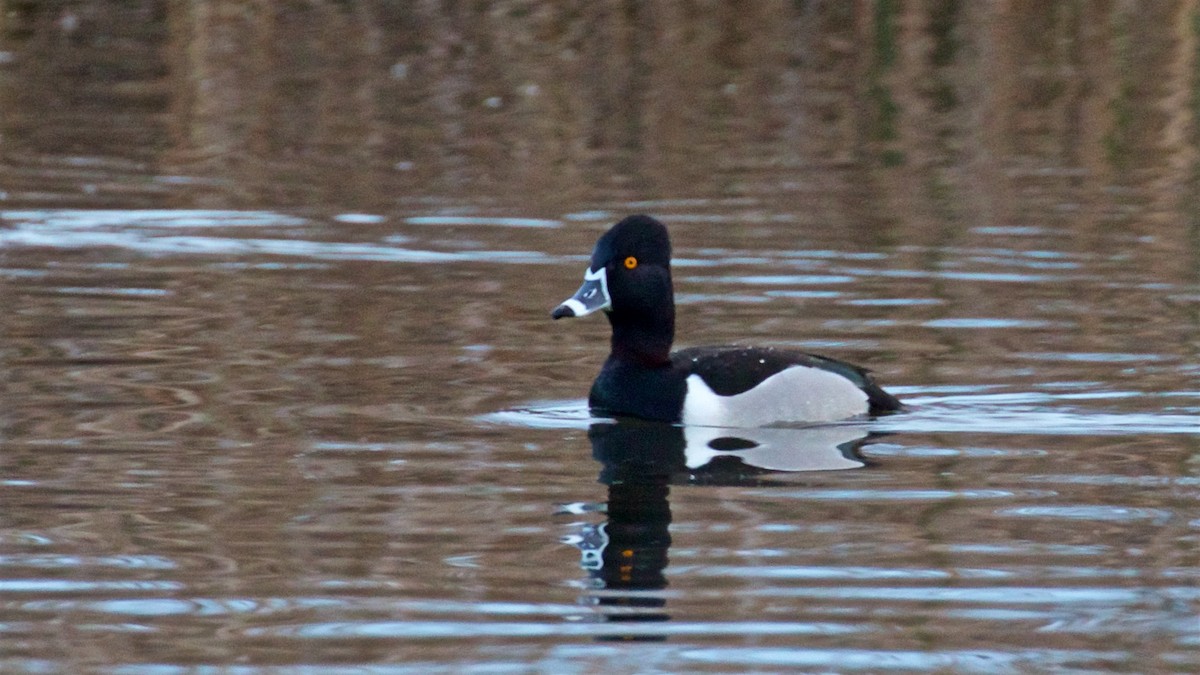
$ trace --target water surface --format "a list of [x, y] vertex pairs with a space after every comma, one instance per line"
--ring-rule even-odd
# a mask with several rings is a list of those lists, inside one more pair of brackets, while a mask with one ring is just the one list
[[[1197, 369], [1180, 340], [1193, 319], [1195, 287], [1112, 276], [1108, 255], [1063, 252], [1073, 265], [1027, 272], [1023, 263], [1054, 252], [986, 232], [972, 245], [939, 252], [937, 266], [914, 266], [910, 246], [862, 248], [836, 240], [796, 242], [786, 226], [752, 244], [713, 247], [707, 225], [677, 224], [681, 335], [687, 343], [743, 340], [821, 350], [870, 364], [911, 410], [878, 420], [813, 428], [758, 430], [630, 430], [616, 436], [588, 415], [583, 397], [607, 344], [605, 322], [550, 323], [547, 310], [573, 290], [582, 267], [581, 245], [608, 222], [528, 227], [503, 221], [431, 227], [416, 217], [354, 223], [265, 212], [3, 211], [7, 293], [3, 527], [0, 586], [11, 667], [52, 669], [82, 664], [113, 672], [250, 659], [254, 664], [570, 670], [645, 664], [648, 669], [1174, 669], [1196, 664], [1198, 587]], [[1175, 306], [1137, 341], [1096, 319], [1116, 296], [1125, 315]], [[660, 463], [642, 472], [620, 465], [612, 453]], [[750, 439], [752, 448], [711, 443], [728, 437]]]
[[[1200, 246], [1196, 222], [1195, 9], [1185, 3], [1105, 7], [1028, 3], [765, 3], [734, 12], [667, 1], [619, 12], [605, 4], [320, 2], [250, 12], [236, 2], [0, 3], [0, 671], [131, 673], [290, 672], [1196, 671], [1200, 666]], [[866, 365], [909, 406], [903, 414], [808, 428], [686, 429], [592, 419], [583, 400], [608, 346], [604, 319], [552, 323], [548, 312], [577, 287], [594, 240], [628, 212], [654, 213], [674, 235], [679, 344], [762, 344], [816, 351]]]

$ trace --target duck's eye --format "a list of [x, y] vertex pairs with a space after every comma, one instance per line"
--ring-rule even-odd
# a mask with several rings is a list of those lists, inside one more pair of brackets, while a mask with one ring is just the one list
[[628, 256], [630, 257], [625, 258], [624, 263], [625, 268], [630, 270], [634, 269], [638, 266], [638, 262], [637, 258], [633, 256]]

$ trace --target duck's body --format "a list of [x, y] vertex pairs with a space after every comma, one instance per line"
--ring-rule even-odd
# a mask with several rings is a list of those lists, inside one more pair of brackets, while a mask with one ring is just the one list
[[653, 218], [638, 215], [621, 220], [598, 241], [581, 290], [554, 310], [553, 318], [581, 316], [604, 309], [612, 326], [612, 350], [590, 391], [589, 406], [599, 414], [634, 417], [690, 425], [755, 427], [778, 423], [828, 422], [861, 415], [886, 413], [900, 409], [900, 401], [877, 386], [865, 369], [834, 359], [791, 350], [730, 346], [690, 348], [670, 353], [674, 337], [674, 302], [670, 271], [670, 244], [665, 227]]

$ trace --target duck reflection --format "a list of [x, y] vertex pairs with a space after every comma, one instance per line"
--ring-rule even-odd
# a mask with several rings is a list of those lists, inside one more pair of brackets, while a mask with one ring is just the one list
[[[573, 540], [581, 552], [581, 565], [589, 575], [588, 591], [581, 600], [597, 608], [600, 620], [611, 623], [663, 622], [671, 617], [666, 611], [666, 570], [671, 539], [669, 528], [672, 518], [669, 496], [672, 485], [761, 486], [779, 484], [784, 473], [858, 468], [867, 464], [858, 452], [872, 435], [861, 426], [734, 429], [684, 427], [647, 421], [623, 419], [592, 424], [588, 434], [594, 457], [601, 465], [599, 481], [609, 487], [605, 523], [585, 526]], [[648, 627], [609, 634], [599, 639], [636, 640], [665, 640], [665, 633]]]

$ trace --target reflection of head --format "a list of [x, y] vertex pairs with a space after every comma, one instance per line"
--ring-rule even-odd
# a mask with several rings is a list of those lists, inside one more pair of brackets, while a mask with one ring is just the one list
[[652, 631], [638, 631], [635, 626], [666, 621], [671, 617], [665, 612], [666, 596], [660, 593], [668, 584], [665, 574], [671, 540], [669, 529], [671, 514], [668, 497], [669, 489], [664, 478], [660, 480], [617, 482], [609, 485], [607, 508], [608, 520], [600, 526], [586, 526], [580, 540], [582, 563], [595, 587], [604, 591], [589, 597], [589, 604], [595, 605], [603, 622], [631, 624], [610, 635], [600, 636], [600, 640], [660, 640], [666, 637]]

